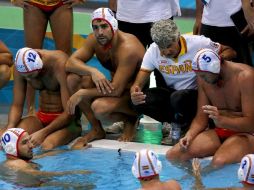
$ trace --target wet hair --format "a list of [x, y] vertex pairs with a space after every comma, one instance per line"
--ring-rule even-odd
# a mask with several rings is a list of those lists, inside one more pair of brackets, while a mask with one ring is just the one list
[[180, 36], [180, 33], [177, 26], [174, 21], [170, 20], [172, 19], [167, 19], [165, 20], [161, 20], [156, 22], [152, 25], [151, 32], [151, 37], [154, 42], [158, 45], [160, 49], [165, 49], [169, 47], [175, 42], [177, 42]]

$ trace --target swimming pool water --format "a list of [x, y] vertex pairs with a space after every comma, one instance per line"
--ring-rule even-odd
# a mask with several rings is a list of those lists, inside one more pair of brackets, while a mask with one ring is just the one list
[[[92, 171], [92, 174], [76, 174], [40, 179], [34, 177], [21, 175], [14, 172], [10, 173], [1, 171], [0, 178], [0, 190], [21, 189], [36, 189], [40, 190], [45, 189], [49, 190], [64, 189], [78, 189], [87, 190], [91, 189], [102, 190], [132, 190], [140, 188], [140, 185], [138, 180], [134, 178], [131, 172], [131, 166], [134, 159], [134, 152], [122, 151], [120, 155], [117, 150], [110, 150], [95, 148], [91, 148], [87, 150], [83, 150], [67, 151], [58, 155], [50, 156], [35, 160], [33, 161], [41, 165], [41, 170], [48, 171], [56, 171], [79, 170], [83, 169]], [[241, 184], [237, 180], [236, 172], [238, 168], [238, 164], [234, 164], [213, 172], [203, 177], [203, 180], [205, 187], [241, 187]], [[163, 155], [159, 155], [159, 158], [162, 162], [162, 171], [160, 177], [163, 182], [169, 179], [174, 179], [179, 182], [184, 190], [189, 190], [193, 188], [194, 178], [188, 172], [186, 168], [178, 168], [170, 164]], [[201, 160], [202, 167], [205, 167], [211, 161], [207, 160]], [[0, 156], [0, 161], [5, 161], [5, 156], [1, 151]], [[33, 187], [23, 187], [28, 185]], [[41, 183], [41, 186], [35, 186]]]

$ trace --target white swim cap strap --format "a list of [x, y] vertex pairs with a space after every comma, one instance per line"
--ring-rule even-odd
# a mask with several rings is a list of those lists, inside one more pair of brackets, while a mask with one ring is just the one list
[[16, 144], [17, 156], [18, 158], [19, 156], [19, 147], [18, 147], [21, 136], [22, 138], [23, 133], [27, 132], [26, 131], [22, 131], [24, 132], [21, 132], [21, 134], [16, 133], [16, 134], [18, 137]]
[[138, 152], [135, 154], [135, 158], [132, 167], [132, 172], [135, 177], [141, 180], [150, 179], [151, 179], [155, 176], [159, 175], [160, 172], [162, 167], [161, 162], [159, 161], [157, 156], [153, 151], [145, 149], [142, 149], [142, 150]]
[[141, 161], [141, 153], [139, 151], [138, 156], [138, 170], [139, 174], [138, 178], [142, 177], [141, 176], [141, 163], [140, 165]]
[[157, 174], [155, 170], [154, 165], [153, 165], [150, 157], [149, 154], [148, 150], [146, 150], [146, 154], [150, 165], [154, 173], [154, 175]]
[[[25, 67], [26, 72], [29, 72], [29, 70], [25, 62], [25, 54], [29, 49], [28, 47], [24, 52], [22, 56], [22, 61], [24, 65], [24, 69]], [[20, 55], [21, 50], [20, 52], [19, 50], [16, 57], [19, 57]], [[19, 69], [18, 71], [20, 72]], [[17, 61], [17, 60], [16, 59], [16, 61]]]
[[250, 173], [252, 167], [252, 163], [253, 164], [251, 159], [249, 155], [248, 156], [247, 154], [246, 159], [248, 159], [249, 166], [247, 170], [245, 177], [244, 175], [244, 180], [242, 180], [246, 183], [248, 183], [248, 181]]

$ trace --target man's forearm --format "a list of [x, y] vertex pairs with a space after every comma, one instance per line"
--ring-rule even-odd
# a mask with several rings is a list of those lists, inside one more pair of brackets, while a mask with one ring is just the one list
[[244, 10], [245, 10], [252, 7], [251, 6], [250, 0], [241, 0], [242, 4], [243, 11]]
[[98, 92], [99, 91], [95, 88], [91, 88], [89, 89], [83, 89], [79, 90], [79, 93], [83, 100], [85, 99], [89, 101], [90, 100], [94, 98], [101, 97], [117, 97], [118, 95], [117, 93], [116, 95], [116, 91], [115, 93], [113, 89], [112, 93], [107, 93], [105, 94]]
[[89, 174], [92, 172], [88, 170], [81, 170], [65, 171], [43, 171], [32, 169], [28, 169], [30, 170], [23, 170], [23, 172], [25, 172], [29, 174], [31, 174], [35, 176], [43, 176], [41, 177], [46, 176], [51, 177], [56, 176], [60, 176], [72, 174]]
[[76, 59], [72, 59], [68, 61], [66, 65], [66, 71], [69, 72], [77, 74], [82, 76], [85, 75], [91, 75], [94, 71], [95, 69], [96, 71], [96, 68], [88, 66], [89, 65], [84, 64], [81, 60]]
[[74, 117], [71, 116], [65, 112], [62, 113], [62, 114], [57, 117], [57, 118], [44, 128], [42, 130], [48, 135], [56, 131], [64, 128], [68, 126]]
[[199, 119], [195, 118], [194, 118], [192, 122], [189, 130], [187, 131], [186, 136], [188, 135], [189, 136], [193, 139], [194, 138], [200, 133], [205, 130], [208, 126], [208, 124], [204, 122], [200, 122]]
[[7, 128], [13, 128], [17, 127], [17, 126], [21, 119], [22, 115], [22, 108], [16, 107], [17, 106], [12, 106], [8, 116], [8, 121]]
[[204, 6], [201, 0], [196, 0], [196, 20], [202, 21], [201, 20], [203, 12], [203, 8]]
[[232, 48], [224, 46], [224, 49], [222, 49], [220, 54], [219, 54], [222, 59], [227, 60], [231, 60], [237, 56], [236, 50], [235, 52]]
[[109, 8], [114, 12], [118, 11], [117, 10], [117, 0], [109, 0]]
[[0, 53], [0, 65], [3, 64], [10, 66], [12, 66], [13, 62], [12, 59], [12, 55], [9, 53]]
[[219, 120], [218, 121], [218, 127], [224, 128], [239, 132], [254, 133], [253, 125], [254, 121], [254, 118], [249, 116], [242, 116], [238, 117], [236, 116], [232, 117], [226, 116], [220, 116]]

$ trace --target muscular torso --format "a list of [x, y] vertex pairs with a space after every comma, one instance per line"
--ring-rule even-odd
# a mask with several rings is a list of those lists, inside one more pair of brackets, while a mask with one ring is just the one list
[[[113, 49], [114, 48], [108, 48], [105, 52], [105, 49], [104, 48], [100, 46], [96, 46], [95, 49], [95, 53], [97, 58], [100, 62], [102, 66], [111, 72], [111, 74], [112, 78], [117, 70], [117, 68], [121, 62], [121, 54], [123, 54], [125, 49], [120, 47], [122, 45], [118, 45], [118, 46]], [[142, 60], [143, 56], [142, 55], [139, 61], [137, 59], [137, 64], [135, 69], [135, 73], [133, 76], [133, 78], [129, 81], [130, 83], [133, 82], [142, 62]], [[132, 62], [132, 60], [130, 60], [130, 65]], [[130, 86], [132, 85], [128, 85], [128, 87]]]
[[40, 75], [34, 79], [33, 79], [27, 82], [33, 87], [33, 88], [40, 91], [39, 102], [40, 111], [49, 113], [52, 112], [62, 112], [63, 110], [60, 91], [60, 86], [57, 80], [54, 76], [56, 75], [51, 72], [48, 72], [43, 74], [43, 77]]
[[97, 59], [100, 61], [101, 65], [107, 69], [112, 73], [116, 73], [115, 72], [117, 68], [118, 64], [116, 57], [115, 52], [113, 53], [112, 49], [107, 49], [106, 51], [101, 47], [96, 47], [95, 50]]

